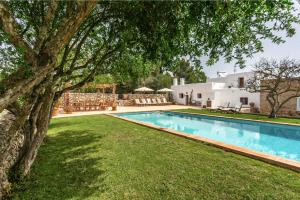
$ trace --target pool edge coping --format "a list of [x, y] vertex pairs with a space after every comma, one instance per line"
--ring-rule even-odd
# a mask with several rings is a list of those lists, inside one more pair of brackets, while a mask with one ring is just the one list
[[[161, 131], [172, 134], [177, 136], [196, 141], [205, 143], [226, 151], [232, 152], [241, 155], [258, 160], [274, 165], [289, 169], [297, 172], [300, 173], [300, 162], [276, 156], [269, 154], [256, 151], [242, 147], [240, 147], [233, 145], [228, 144], [214, 140], [203, 137], [190, 134], [188, 134], [178, 131], [153, 125], [147, 123], [141, 122], [112, 114], [106, 113], [108, 114], [103, 114], [109, 116], [129, 122], [147, 127], [153, 129]], [[178, 113], [188, 114], [190, 113], [179, 112]]]
[[[280, 125], [287, 125], [300, 127], [300, 124], [291, 123], [283, 122], [264, 121], [262, 120], [250, 119], [235, 117], [224, 116], [214, 115], [207, 114], [195, 113], [186, 112], [182, 111], [170, 110], [164, 110], [168, 112], [171, 112], [185, 114], [193, 115], [206, 116], [219, 118], [232, 119], [239, 120], [250, 121], [257, 122], [268, 123]], [[243, 113], [246, 114], [250, 114], [248, 113]], [[164, 112], [164, 111], [163, 109], [162, 112]], [[242, 112], [241, 114], [243, 114]]]

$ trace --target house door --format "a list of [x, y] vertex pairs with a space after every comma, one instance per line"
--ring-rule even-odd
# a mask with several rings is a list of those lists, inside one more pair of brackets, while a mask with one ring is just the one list
[[210, 108], [212, 107], [212, 101], [209, 99], [208, 98], [206, 105], [209, 109]]
[[244, 88], [245, 86], [244, 77], [240, 77], [239, 80], [239, 88]]
[[185, 105], [189, 105], [189, 97], [188, 93], [186, 93], [185, 98]]

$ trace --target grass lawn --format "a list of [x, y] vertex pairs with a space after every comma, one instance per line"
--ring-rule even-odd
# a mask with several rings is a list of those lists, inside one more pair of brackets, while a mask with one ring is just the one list
[[300, 118], [287, 118], [283, 117], [273, 118], [268, 118], [268, 116], [261, 115], [255, 114], [244, 114], [246, 113], [234, 114], [224, 113], [222, 112], [210, 111], [207, 109], [203, 109], [199, 110], [195, 109], [181, 109], [177, 110], [174, 111], [176, 111], [187, 112], [199, 114], [205, 114], [210, 115], [223, 116], [237, 118], [242, 118], [249, 119], [266, 121], [275, 122], [291, 123], [296, 124], [300, 124]]
[[54, 200], [74, 199], [78, 200], [87, 199], [164, 199], [290, 199], [300, 199], [300, 174], [295, 172], [232, 153], [198, 142], [186, 139], [107, 116], [99, 115], [56, 119], [52, 120], [47, 141], [41, 148], [29, 178], [15, 187], [12, 194], [12, 199], [32, 200], [33, 199]]

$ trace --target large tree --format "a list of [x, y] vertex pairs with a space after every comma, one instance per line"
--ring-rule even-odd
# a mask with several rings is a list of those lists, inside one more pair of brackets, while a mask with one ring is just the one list
[[293, 6], [291, 1], [237, 1], [149, 2], [73, 1], [4, 1], [0, 2], [0, 55], [1, 59], [0, 70], [0, 163], [0, 199], [5, 190], [9, 190], [9, 183], [8, 174], [15, 176], [9, 177], [11, 181], [28, 174], [47, 130], [53, 105], [64, 91], [79, 87], [92, 80], [93, 76], [109, 69], [120, 56], [128, 49], [132, 52], [139, 53], [145, 59], [153, 60], [158, 59], [167, 62], [189, 54], [194, 63], [202, 56], [208, 56], [210, 64], [215, 63], [222, 55], [228, 61], [235, 59], [242, 65], [244, 58], [262, 50], [261, 39], [268, 39], [279, 44], [283, 40], [276, 35], [276, 31], [286, 31], [288, 36], [295, 34], [292, 25], [298, 19], [292, 14]]
[[128, 52], [125, 52], [118, 58], [108, 70], [109, 74], [110, 72], [114, 78], [115, 81], [118, 85], [117, 91], [120, 93], [129, 93], [133, 92], [136, 88], [144, 84], [144, 80], [157, 68], [157, 66], [154, 61], [150, 61], [143, 58], [140, 54], [136, 54]]
[[183, 59], [177, 61], [172, 68], [173, 75], [178, 78], [184, 78], [187, 83], [194, 83], [205, 82], [207, 77], [203, 71], [201, 66], [196, 66], [198, 65], [192, 66], [191, 63]]
[[293, 98], [300, 96], [300, 63], [294, 60], [288, 59], [284, 59], [280, 61], [272, 60], [262, 59], [255, 65], [254, 70], [255, 76], [247, 82], [247, 89], [251, 92], [258, 92], [264, 94], [267, 102], [268, 102], [270, 110], [269, 117], [272, 118], [276, 118], [279, 110], [289, 101]]

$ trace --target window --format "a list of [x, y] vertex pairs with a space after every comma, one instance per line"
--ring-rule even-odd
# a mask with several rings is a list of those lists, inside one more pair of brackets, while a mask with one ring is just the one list
[[202, 98], [202, 94], [201, 93], [197, 93], [197, 98], [201, 99]]
[[179, 98], [182, 98], [180, 99], [184, 98], [184, 94], [183, 93], [179, 93]]
[[240, 77], [238, 78], [238, 82], [239, 86], [238, 84], [239, 88], [244, 88], [245, 86], [245, 84], [244, 77]]
[[241, 96], [240, 101], [242, 104], [243, 105], [248, 105], [248, 98], [246, 97], [242, 97]]
[[297, 106], [296, 110], [299, 111], [300, 111], [300, 97], [298, 97], [296, 98]]

